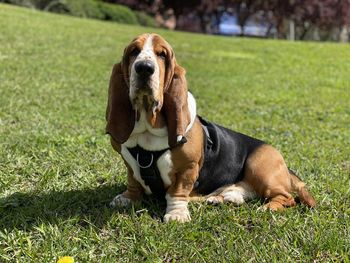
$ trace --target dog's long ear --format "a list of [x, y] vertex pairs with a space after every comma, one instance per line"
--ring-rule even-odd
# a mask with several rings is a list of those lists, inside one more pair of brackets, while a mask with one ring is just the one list
[[174, 147], [187, 141], [185, 137], [185, 131], [190, 122], [190, 115], [188, 107], [187, 97], [188, 95], [187, 84], [185, 76], [185, 70], [175, 63], [177, 62], [174, 60], [173, 74], [171, 79], [169, 80], [169, 84], [166, 88], [164, 94], [164, 103], [163, 105], [164, 113], [166, 116], [168, 132], [168, 142], [170, 147]]
[[115, 141], [120, 144], [125, 142], [129, 137], [134, 127], [135, 120], [135, 116], [129, 97], [129, 93], [128, 88], [126, 84], [124, 74], [121, 63], [119, 63], [114, 65], [110, 79], [108, 95], [108, 102], [106, 112], [106, 119], [107, 123], [106, 128], [106, 133], [110, 134]]

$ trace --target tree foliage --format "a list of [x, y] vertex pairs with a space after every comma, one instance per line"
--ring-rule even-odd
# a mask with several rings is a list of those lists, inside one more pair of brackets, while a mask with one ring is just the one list
[[186, 14], [198, 16], [199, 30], [203, 32], [208, 32], [208, 24], [212, 23], [213, 17], [219, 19], [221, 10], [233, 10], [237, 15], [239, 25], [243, 28], [247, 21], [258, 14], [268, 23], [273, 27], [275, 27], [279, 38], [285, 38], [288, 32], [288, 22], [292, 21], [297, 30], [297, 38], [302, 39], [313, 30], [331, 33], [334, 29], [339, 31], [344, 28], [350, 28], [350, 0], [248, 0], [189, 0], [185, 1], [167, 0], [150, 0], [146, 1], [134, 0], [106, 0], [110, 2], [124, 4], [129, 6], [134, 9], [144, 10], [151, 14], [161, 13], [168, 9], [172, 9], [177, 19], [181, 18]]

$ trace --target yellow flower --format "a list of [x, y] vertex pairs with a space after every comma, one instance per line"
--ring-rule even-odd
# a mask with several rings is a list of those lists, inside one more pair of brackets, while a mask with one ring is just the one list
[[69, 256], [65, 256], [61, 258], [56, 262], [59, 263], [74, 263], [74, 258]]

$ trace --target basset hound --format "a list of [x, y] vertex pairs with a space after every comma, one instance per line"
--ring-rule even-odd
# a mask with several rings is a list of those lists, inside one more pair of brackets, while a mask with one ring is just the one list
[[263, 209], [279, 210], [296, 204], [293, 193], [307, 206], [314, 207], [316, 202], [303, 183], [292, 171], [288, 169], [282, 156], [275, 148], [261, 141], [225, 128], [207, 121], [197, 115], [196, 102], [192, 94], [188, 91], [185, 76], [185, 70], [177, 64], [173, 49], [162, 37], [156, 34], [142, 34], [134, 39], [125, 49], [121, 62], [114, 65], [110, 80], [106, 118], [106, 133], [110, 134], [112, 147], [122, 156], [128, 171], [127, 190], [115, 197], [111, 203], [112, 206], [126, 206], [141, 199], [144, 194], [152, 194], [166, 199], [167, 204], [164, 222], [175, 221], [185, 222], [190, 220], [188, 205], [189, 200], [205, 200], [209, 203], [231, 202], [238, 205], [252, 198], [258, 197], [268, 200]]

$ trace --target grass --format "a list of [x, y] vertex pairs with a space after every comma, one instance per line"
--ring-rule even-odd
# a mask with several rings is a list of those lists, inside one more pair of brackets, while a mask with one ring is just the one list
[[[350, 181], [350, 106], [350, 49], [348, 45], [231, 38], [165, 31], [56, 15], [0, 4], [0, 262], [53, 262], [65, 255], [73, 256], [76, 262], [265, 262], [349, 262], [350, 246]], [[112, 65], [120, 60], [123, 49], [135, 35], [150, 30], [161, 33], [174, 46], [178, 62], [186, 68], [190, 88], [197, 98], [198, 112], [206, 118], [236, 130], [265, 140], [282, 151], [288, 163], [307, 183], [320, 205], [312, 211], [300, 206], [281, 213], [259, 212], [260, 201], [256, 200], [240, 207], [230, 205], [210, 206], [198, 203], [189, 204], [193, 221], [187, 224], [161, 223], [165, 205], [151, 199], [125, 210], [111, 210], [107, 204], [116, 194], [125, 189], [126, 175], [120, 157], [111, 149], [108, 136], [104, 135], [104, 118], [108, 81]]]

